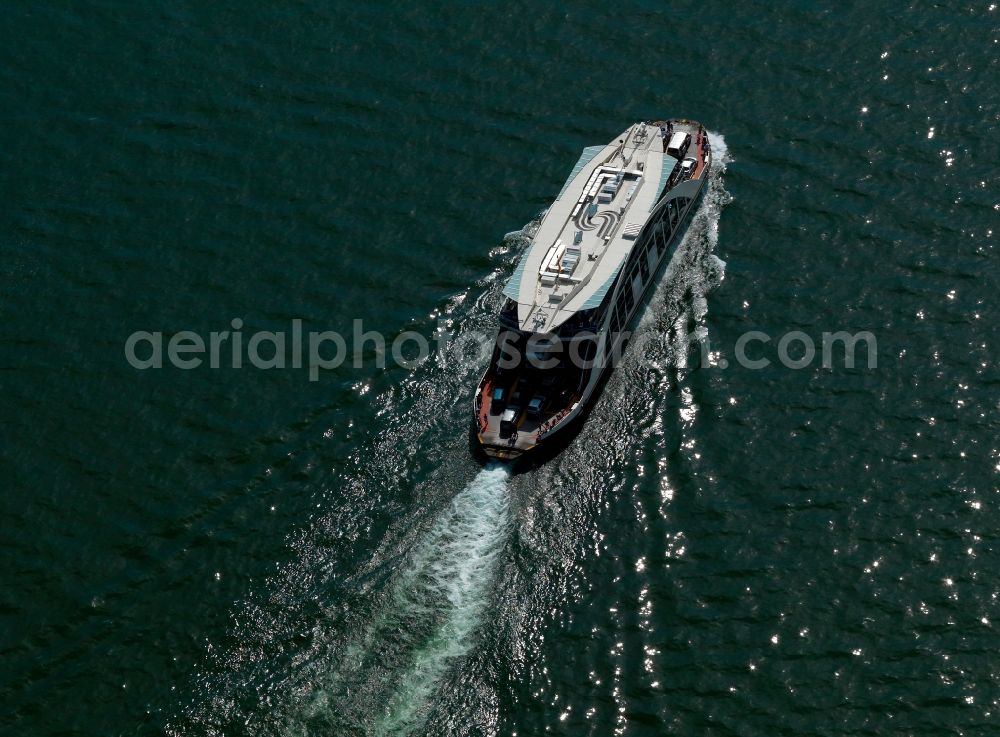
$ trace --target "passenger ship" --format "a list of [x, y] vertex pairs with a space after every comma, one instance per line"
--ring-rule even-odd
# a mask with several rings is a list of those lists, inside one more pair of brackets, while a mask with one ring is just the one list
[[558, 196], [548, 209], [503, 292], [506, 299], [499, 316], [500, 326], [489, 366], [478, 387], [474, 402], [474, 429], [480, 445], [488, 456], [509, 461], [548, 443], [571, 427], [594, 396], [602, 375], [628, 335], [625, 331], [661, 266], [671, 255], [709, 175], [712, 151], [704, 127], [690, 120], [674, 120], [635, 123], [609, 144], [585, 148]]

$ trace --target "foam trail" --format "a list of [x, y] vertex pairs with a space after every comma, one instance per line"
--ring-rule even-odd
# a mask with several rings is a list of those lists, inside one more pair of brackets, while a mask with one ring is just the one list
[[382, 719], [373, 726], [375, 735], [404, 734], [417, 725], [423, 708], [453, 659], [465, 655], [470, 649], [488, 603], [497, 558], [507, 538], [510, 527], [508, 488], [509, 471], [506, 466], [488, 466], [455, 497], [448, 510], [437, 520], [430, 533], [421, 543], [409, 567], [401, 577], [394, 591], [393, 604], [403, 619], [436, 613], [435, 626], [413, 654], [411, 662], [389, 699]]

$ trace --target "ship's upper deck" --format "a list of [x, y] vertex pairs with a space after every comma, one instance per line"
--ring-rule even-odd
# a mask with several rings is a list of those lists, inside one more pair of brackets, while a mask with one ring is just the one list
[[[518, 321], [522, 330], [537, 332], [553, 331], [577, 312], [598, 307], [613, 283], [654, 206], [660, 199], [678, 159], [666, 152], [658, 123], [636, 123], [609, 144], [586, 148], [559, 195], [546, 212], [528, 249], [523, 255], [504, 291], [507, 296], [517, 302]], [[694, 179], [701, 177], [705, 166], [705, 149], [700, 145], [703, 128], [691, 121], [670, 121], [674, 132], [690, 133], [690, 148], [683, 157], [695, 159]]]

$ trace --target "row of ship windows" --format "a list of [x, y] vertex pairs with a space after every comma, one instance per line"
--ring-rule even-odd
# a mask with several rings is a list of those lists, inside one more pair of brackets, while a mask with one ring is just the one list
[[[662, 257], [680, 221], [681, 216], [691, 198], [676, 198], [669, 201], [662, 210], [657, 221], [644, 237], [644, 242], [635, 246], [622, 273], [624, 277], [619, 279], [618, 297], [611, 323], [612, 330], [616, 332], [620, 330], [633, 310], [636, 301], [641, 295], [649, 281], [651, 274]], [[655, 245], [655, 255], [651, 254]], [[641, 282], [636, 278], [641, 274]]]

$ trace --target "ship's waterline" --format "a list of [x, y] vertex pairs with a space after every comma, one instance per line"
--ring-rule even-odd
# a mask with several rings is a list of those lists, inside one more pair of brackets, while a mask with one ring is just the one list
[[513, 460], [565, 434], [579, 422], [629, 335], [626, 329], [649, 293], [656, 276], [681, 241], [713, 170], [713, 150], [708, 132], [703, 125], [683, 118], [635, 123], [607, 145], [586, 147], [554, 203], [547, 210], [503, 293], [508, 298], [500, 313], [501, 327], [492, 356], [473, 403], [473, 425], [482, 450], [494, 459]]

